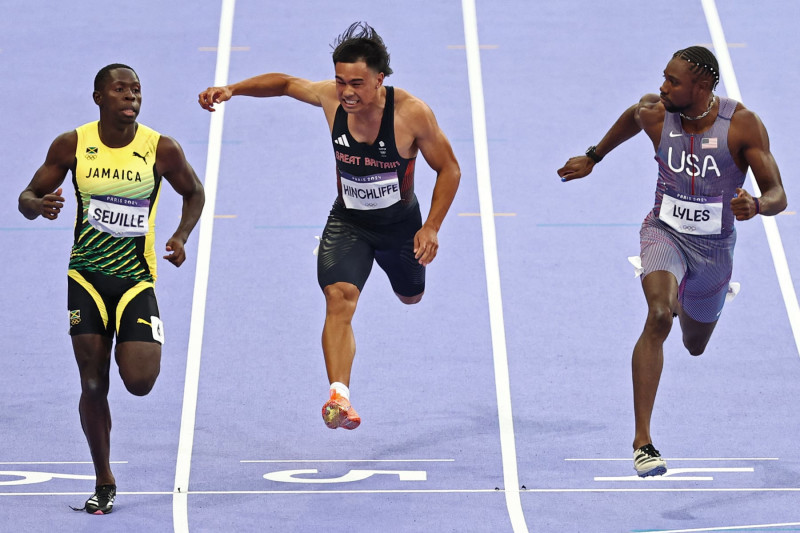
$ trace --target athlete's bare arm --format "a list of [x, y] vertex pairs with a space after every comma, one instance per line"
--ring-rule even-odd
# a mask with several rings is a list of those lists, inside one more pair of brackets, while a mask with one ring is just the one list
[[182, 149], [174, 139], [162, 135], [158, 143], [156, 157], [156, 167], [177, 193], [183, 197], [182, 215], [178, 227], [166, 244], [168, 255], [162, 256], [178, 268], [185, 260], [186, 256], [184, 246], [201, 215], [205, 199], [203, 186], [195, 172], [186, 159]]
[[[603, 157], [624, 142], [644, 130], [656, 149], [660, 140], [660, 134], [664, 119], [665, 111], [658, 95], [648, 94], [642, 97], [639, 102], [626, 109], [597, 145], [595, 151], [598, 156]], [[563, 181], [569, 181], [587, 176], [592, 170], [596, 163], [587, 156], [583, 155], [570, 158], [564, 166], [557, 171]]]
[[737, 189], [737, 196], [731, 200], [731, 209], [738, 220], [748, 220], [757, 214], [766, 215], [776, 215], [786, 208], [787, 200], [777, 163], [770, 151], [769, 138], [765, 127], [757, 115], [740, 104], [732, 118], [729, 133], [729, 147], [734, 147], [733, 154], [738, 165], [742, 168], [749, 166], [761, 191], [757, 209], [755, 200], [745, 189]]
[[423, 226], [415, 236], [415, 256], [421, 265], [427, 265], [434, 259], [438, 250], [438, 232], [455, 196], [460, 180], [460, 169], [449, 141], [439, 126], [431, 109], [420, 100], [404, 94], [398, 100], [395, 129], [400, 130], [408, 129], [413, 137], [413, 143], [422, 154], [428, 164], [437, 174], [437, 180], [433, 192], [429, 214]]
[[219, 87], [210, 87], [199, 94], [198, 100], [201, 107], [209, 111], [215, 111], [214, 105], [228, 100], [234, 96], [266, 97], [287, 96], [318, 107], [323, 107], [331, 125], [333, 116], [338, 105], [338, 99], [334, 80], [327, 80], [315, 82], [281, 73], [265, 73], [230, 85]]
[[57, 137], [50, 146], [44, 163], [35, 173], [30, 183], [22, 192], [19, 197], [18, 208], [25, 217], [32, 220], [40, 216], [52, 220], [56, 219], [64, 205], [65, 198], [61, 196], [62, 192], [60, 186], [63, 182], [67, 173], [75, 161], [75, 151], [77, 147], [77, 132], [73, 130]]

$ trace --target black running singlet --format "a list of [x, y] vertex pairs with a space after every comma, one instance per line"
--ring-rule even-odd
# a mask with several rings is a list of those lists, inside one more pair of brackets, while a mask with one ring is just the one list
[[380, 224], [396, 222], [414, 214], [419, 207], [414, 191], [414, 178], [415, 158], [407, 159], [400, 156], [396, 147], [394, 131], [394, 88], [387, 85], [385, 106], [378, 135], [373, 144], [359, 143], [350, 134], [347, 123], [347, 114], [340, 105], [336, 112], [332, 133], [332, 140], [336, 162], [338, 195], [331, 212], [356, 222], [361, 221]]

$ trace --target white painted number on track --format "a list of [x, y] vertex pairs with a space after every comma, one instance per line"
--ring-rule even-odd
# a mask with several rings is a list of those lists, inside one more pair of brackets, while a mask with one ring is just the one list
[[82, 475], [55, 473], [34, 471], [0, 471], [0, 478], [7, 477], [13, 477], [19, 479], [5, 480], [0, 479], [0, 486], [24, 485], [29, 484], [45, 483], [50, 481], [55, 478], [64, 479], [87, 480], [95, 480], [95, 475]]
[[333, 478], [326, 478], [298, 477], [301, 476], [319, 473], [317, 469], [297, 469], [295, 470], [286, 470], [267, 473], [263, 477], [268, 480], [272, 481], [288, 483], [314, 483], [319, 484], [342, 483], [346, 483], [364, 480], [374, 475], [397, 475], [401, 481], [427, 481], [427, 471], [380, 470], [364, 470], [352, 469], [346, 474], [342, 476]]
[[681, 474], [716, 473], [751, 473], [755, 470], [749, 467], [737, 468], [715, 468], [670, 468], [667, 473], [662, 476], [656, 476], [645, 478], [641, 478], [636, 475], [626, 476], [602, 477], [595, 477], [593, 481], [632, 481], [634, 482], [647, 481], [714, 481], [713, 476], [681, 475]]

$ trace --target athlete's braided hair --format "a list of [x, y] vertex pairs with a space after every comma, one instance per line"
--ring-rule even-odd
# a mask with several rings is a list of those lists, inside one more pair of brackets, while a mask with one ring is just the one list
[[354, 63], [362, 59], [369, 68], [388, 76], [393, 72], [389, 65], [389, 53], [382, 39], [374, 29], [365, 22], [358, 21], [350, 25], [347, 30], [338, 37], [331, 46], [335, 49], [332, 55], [334, 64], [338, 62]]
[[102, 91], [105, 85], [110, 77], [110, 72], [113, 70], [122, 68], [130, 70], [138, 77], [134, 69], [127, 65], [119, 63], [114, 63], [106, 66], [101, 69], [98, 72], [94, 80], [94, 91]]
[[684, 49], [679, 50], [673, 54], [673, 58], [679, 58], [687, 61], [691, 64], [690, 71], [695, 74], [705, 75], [713, 78], [712, 90], [716, 88], [720, 78], [719, 73], [719, 66], [716, 58], [710, 50], [701, 46], [692, 46]]

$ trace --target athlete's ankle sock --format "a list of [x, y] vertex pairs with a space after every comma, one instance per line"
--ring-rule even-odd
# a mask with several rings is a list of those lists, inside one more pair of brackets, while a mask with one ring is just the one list
[[330, 390], [335, 390], [340, 395], [349, 401], [350, 393], [349, 388], [341, 382], [335, 382], [330, 384]]

